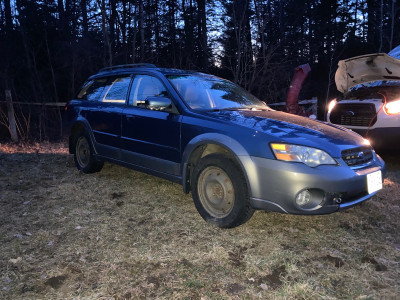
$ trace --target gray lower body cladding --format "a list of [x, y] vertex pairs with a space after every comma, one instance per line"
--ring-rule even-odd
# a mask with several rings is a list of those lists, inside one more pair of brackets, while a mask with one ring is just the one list
[[[340, 165], [323, 165], [313, 168], [307, 166], [301, 163], [293, 163], [256, 157], [250, 157], [250, 159], [245, 159], [243, 165], [247, 172], [250, 193], [251, 203], [254, 208], [271, 211], [294, 214], [305, 214], [311, 215], [332, 213], [347, 208], [351, 207], [371, 198], [375, 193], [368, 194], [367, 182], [366, 175], [380, 170], [384, 176], [385, 171], [385, 163], [377, 156], [374, 163], [366, 168], [358, 170], [354, 170], [347, 166], [343, 160], [337, 159]], [[310, 190], [313, 195], [318, 198], [320, 204], [310, 209], [303, 209], [298, 206], [295, 201], [297, 194], [304, 190]]]

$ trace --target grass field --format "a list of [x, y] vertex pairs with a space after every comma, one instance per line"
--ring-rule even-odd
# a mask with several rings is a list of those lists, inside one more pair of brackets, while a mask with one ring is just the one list
[[143, 298], [186, 299], [364, 299], [394, 299], [400, 297], [400, 168], [398, 164], [389, 162], [384, 187], [374, 198], [360, 206], [327, 216], [297, 216], [274, 213], [256, 212], [251, 220], [238, 228], [226, 230], [210, 226], [197, 213], [190, 195], [185, 195], [180, 185], [107, 163], [101, 172], [91, 175], [82, 174], [75, 168], [72, 157], [63, 145], [51, 144], [40, 144], [27, 147], [15, 147], [2, 144], [0, 148], [0, 299], [139, 299]]

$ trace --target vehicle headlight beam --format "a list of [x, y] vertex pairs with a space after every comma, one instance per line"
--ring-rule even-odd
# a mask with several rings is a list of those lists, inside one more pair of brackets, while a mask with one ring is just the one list
[[334, 99], [330, 101], [328, 105], [328, 113], [332, 113], [331, 112], [336, 105], [337, 104], [337, 100], [335, 99]]
[[392, 115], [396, 114], [400, 114], [400, 100], [394, 100], [396, 101], [392, 101], [385, 104], [385, 110], [387, 114]]

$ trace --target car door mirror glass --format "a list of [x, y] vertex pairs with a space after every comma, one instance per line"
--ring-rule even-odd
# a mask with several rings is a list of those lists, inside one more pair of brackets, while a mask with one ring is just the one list
[[166, 97], [149, 97], [146, 99], [146, 103], [149, 109], [154, 110], [162, 111], [166, 111], [171, 108], [172, 108], [172, 103], [170, 99]]

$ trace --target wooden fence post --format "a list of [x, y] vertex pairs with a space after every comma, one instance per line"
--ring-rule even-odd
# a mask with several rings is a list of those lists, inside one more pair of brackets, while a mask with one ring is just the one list
[[17, 143], [18, 141], [18, 137], [17, 133], [15, 116], [14, 109], [12, 102], [11, 90], [5, 90], [5, 94], [6, 98], [8, 115], [9, 126], [9, 130], [11, 137], [12, 142]]

